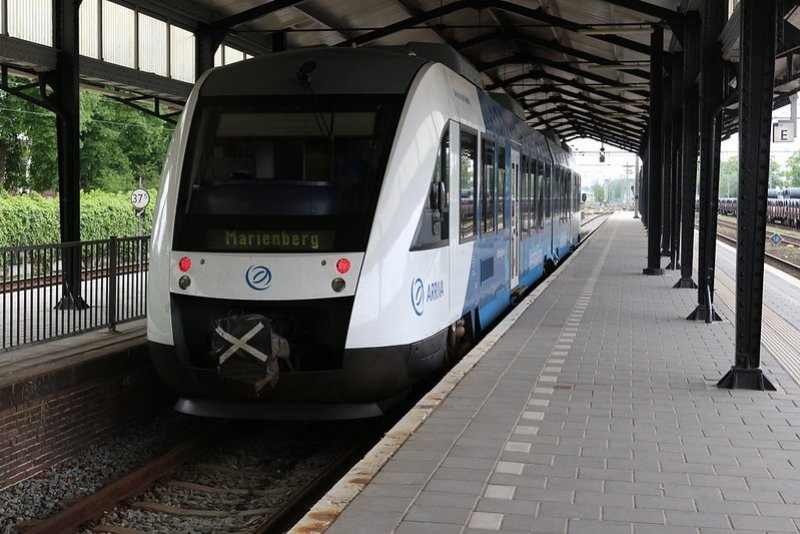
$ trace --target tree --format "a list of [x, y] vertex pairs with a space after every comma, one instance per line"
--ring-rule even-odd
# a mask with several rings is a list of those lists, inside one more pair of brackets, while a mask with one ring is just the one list
[[769, 177], [768, 188], [783, 188], [787, 186], [787, 182], [785, 178], [780, 165], [774, 157], [770, 156]]
[[787, 160], [784, 175], [787, 187], [800, 187], [800, 150], [793, 153]]
[[172, 126], [133, 108], [93, 93], [83, 93], [81, 103], [81, 179], [83, 189], [99, 189], [112, 192], [132, 189], [137, 186], [140, 176], [145, 187], [156, 187], [158, 183], [161, 169], [172, 132]]
[[[94, 92], [81, 91], [80, 100], [81, 188], [114, 191], [128, 190], [138, 186], [140, 176], [145, 187], [156, 187], [173, 129], [172, 125]], [[44, 108], [5, 92], [0, 92], [0, 186], [0, 190], [22, 188], [41, 191], [58, 189], [57, 146], [55, 115]], [[11, 77], [12, 86], [28, 81]], [[39, 98], [34, 89], [30, 96]]]
[[[48, 185], [57, 183], [57, 156], [55, 140], [55, 115], [46, 109], [6, 92], [0, 92], [0, 175], [0, 190], [11, 190], [19, 188], [52, 189]], [[24, 83], [26, 80], [10, 76], [9, 82], [12, 86]], [[34, 90], [30, 96], [39, 98]]]
[[596, 183], [591, 186], [593, 196], [596, 202], [603, 202], [605, 199], [605, 187], [601, 184]]
[[719, 198], [729, 198], [738, 196], [738, 188], [739, 164], [738, 155], [735, 155], [720, 163]]

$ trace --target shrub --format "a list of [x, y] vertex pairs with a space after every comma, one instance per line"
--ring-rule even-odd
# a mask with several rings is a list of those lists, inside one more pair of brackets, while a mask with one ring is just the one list
[[[59, 208], [58, 198], [45, 198], [36, 193], [29, 195], [11, 196], [6, 193], [0, 193], [0, 246], [20, 246], [58, 243], [60, 239]], [[81, 206], [81, 240], [103, 240], [113, 236], [123, 237], [139, 235], [140, 227], [142, 235], [149, 235], [152, 227], [152, 219], [156, 190], [149, 190], [151, 201], [145, 210], [144, 217], [138, 218], [130, 202], [130, 192], [112, 193], [99, 191], [81, 192], [80, 202]]]

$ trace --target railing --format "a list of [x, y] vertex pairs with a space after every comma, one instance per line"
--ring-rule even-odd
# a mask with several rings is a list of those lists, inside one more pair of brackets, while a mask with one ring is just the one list
[[[146, 313], [147, 275], [149, 236], [142, 236], [59, 244], [21, 247], [0, 247], [0, 351], [7, 351], [25, 345], [103, 328], [113, 329], [120, 323], [144, 317]], [[70, 280], [76, 280], [77, 291], [69, 292]], [[64, 269], [72, 262], [77, 265], [77, 270]]]

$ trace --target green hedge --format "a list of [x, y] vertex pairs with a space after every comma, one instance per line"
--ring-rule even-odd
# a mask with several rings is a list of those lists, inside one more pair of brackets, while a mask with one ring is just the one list
[[[0, 193], [0, 246], [20, 246], [58, 243], [60, 239], [59, 220], [59, 204], [57, 198], [45, 198], [35, 193], [29, 195], [11, 196], [6, 193]], [[145, 211], [144, 217], [137, 218], [130, 201], [130, 192], [110, 193], [99, 191], [81, 192], [81, 241], [107, 239], [112, 236], [122, 237], [139, 235], [140, 224], [143, 236], [151, 233], [153, 209], [156, 195], [156, 189], [149, 190], [151, 200]]]

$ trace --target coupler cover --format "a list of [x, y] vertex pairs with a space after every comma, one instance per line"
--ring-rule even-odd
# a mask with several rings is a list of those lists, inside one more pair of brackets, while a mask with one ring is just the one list
[[278, 358], [289, 358], [289, 345], [286, 339], [272, 331], [271, 322], [267, 317], [259, 314], [247, 314], [245, 315], [233, 315], [212, 321], [212, 335], [211, 346], [212, 356], [218, 363], [218, 373], [221, 380], [238, 393], [256, 397], [265, 386], [274, 387], [278, 381], [279, 373]]

